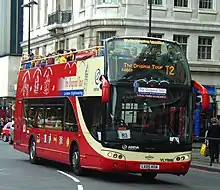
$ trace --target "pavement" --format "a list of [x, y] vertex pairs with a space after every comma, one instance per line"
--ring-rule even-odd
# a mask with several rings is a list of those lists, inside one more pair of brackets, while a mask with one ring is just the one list
[[111, 174], [92, 171], [89, 171], [86, 176], [82, 177], [74, 176], [68, 166], [49, 161], [45, 161], [37, 165], [29, 164], [28, 156], [13, 149], [13, 147], [7, 143], [0, 142], [0, 190], [72, 190], [95, 190], [99, 189], [110, 190], [119, 190], [123, 189], [130, 190], [141, 190], [145, 189], [150, 190], [188, 190], [188, 189], [195, 190], [205, 190], [218, 189], [219, 187], [220, 172], [214, 172], [193, 168], [192, 167], [186, 176], [178, 176], [161, 174], [156, 177], [156, 180], [149, 182], [137, 174]]
[[194, 143], [193, 145], [192, 156], [192, 160], [191, 167], [205, 170], [217, 172], [220, 172], [220, 163], [213, 163], [213, 165], [212, 166], [208, 165], [210, 164], [210, 157], [205, 157], [200, 154], [200, 150], [202, 143]]

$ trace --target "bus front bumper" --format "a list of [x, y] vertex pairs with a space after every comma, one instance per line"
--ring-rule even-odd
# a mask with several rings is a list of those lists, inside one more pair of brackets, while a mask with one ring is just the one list
[[167, 173], [179, 175], [185, 175], [188, 171], [189, 170], [191, 161], [179, 162], [146, 162], [134, 161], [118, 160], [114, 160], [103, 158], [101, 166], [102, 170], [101, 168], [102, 171], [115, 172], [124, 172], [137, 173], [150, 172], [163, 173]]

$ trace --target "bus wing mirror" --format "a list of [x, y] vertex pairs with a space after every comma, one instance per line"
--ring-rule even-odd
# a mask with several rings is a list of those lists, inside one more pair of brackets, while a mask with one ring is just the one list
[[109, 82], [103, 74], [100, 78], [101, 83], [102, 82], [100, 86], [100, 87], [102, 91], [102, 103], [108, 103], [110, 100], [110, 84]]
[[[192, 84], [195, 89], [199, 90], [202, 98], [202, 108], [205, 109], [209, 109], [210, 105], [210, 98], [208, 92], [208, 90], [206, 88], [196, 81], [192, 80]], [[197, 97], [196, 98], [196, 102], [200, 102], [201, 100], [201, 98]]]

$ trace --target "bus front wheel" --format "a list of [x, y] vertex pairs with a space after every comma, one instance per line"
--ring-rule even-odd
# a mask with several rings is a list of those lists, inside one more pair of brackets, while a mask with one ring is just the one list
[[76, 145], [72, 147], [71, 154], [71, 161], [70, 159], [71, 163], [71, 166], [74, 173], [74, 174], [79, 176], [83, 174], [83, 169], [80, 164], [80, 153], [79, 149], [77, 145]]
[[145, 173], [141, 173], [142, 177], [143, 177], [147, 180], [154, 180], [157, 175], [157, 173], [153, 172], [143, 172]]
[[30, 142], [29, 149], [29, 159], [31, 164], [35, 164], [37, 162], [36, 149], [36, 143], [34, 139], [32, 138]]

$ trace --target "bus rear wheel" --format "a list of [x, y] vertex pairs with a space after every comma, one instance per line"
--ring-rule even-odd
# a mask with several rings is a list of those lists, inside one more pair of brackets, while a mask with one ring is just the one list
[[7, 136], [5, 135], [7, 134], [3, 134], [2, 139], [3, 142], [7, 142], [8, 140]]
[[36, 148], [36, 143], [34, 139], [31, 139], [30, 145], [29, 148], [29, 159], [31, 164], [36, 164], [37, 163]]
[[154, 180], [156, 178], [157, 174], [156, 172], [144, 172], [140, 174], [143, 176], [141, 177], [143, 177], [147, 180]]
[[76, 145], [72, 147], [70, 160], [72, 169], [74, 173], [74, 174], [79, 176], [83, 174], [83, 169], [80, 164], [80, 152], [78, 146], [76, 146]]

